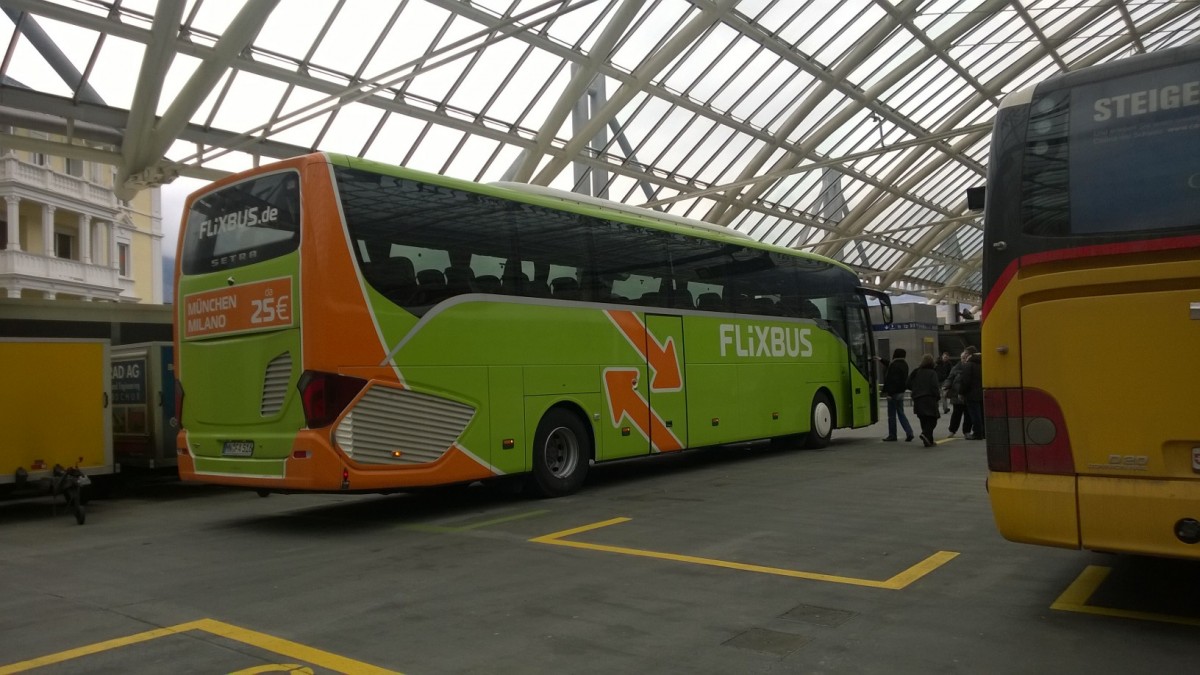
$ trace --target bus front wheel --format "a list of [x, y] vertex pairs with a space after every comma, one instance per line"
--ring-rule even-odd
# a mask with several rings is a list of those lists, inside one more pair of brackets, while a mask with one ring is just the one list
[[824, 448], [829, 444], [833, 429], [834, 411], [832, 401], [826, 392], [818, 392], [814, 398], [810, 413], [810, 429], [805, 439], [805, 447], [812, 449]]
[[582, 485], [587, 474], [591, 452], [590, 436], [579, 417], [562, 408], [553, 408], [546, 413], [536, 430], [532, 455], [532, 469], [528, 485], [535, 494], [544, 497], [558, 497], [576, 492]]

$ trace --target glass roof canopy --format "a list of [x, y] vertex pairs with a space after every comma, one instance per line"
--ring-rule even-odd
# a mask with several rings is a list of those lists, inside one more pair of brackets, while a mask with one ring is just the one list
[[1056, 73], [1200, 39], [1200, 0], [285, 0], [2, 0], [9, 44], [0, 71], [0, 124], [66, 135], [71, 143], [2, 135], [0, 143], [116, 165], [124, 192], [185, 176], [211, 179], [270, 160], [321, 149], [479, 181], [516, 180], [582, 192], [730, 226], [762, 241], [830, 255], [856, 268], [868, 286], [941, 300], [980, 302], [980, 216], [966, 209], [965, 189], [984, 184], [991, 119], [1002, 95]]

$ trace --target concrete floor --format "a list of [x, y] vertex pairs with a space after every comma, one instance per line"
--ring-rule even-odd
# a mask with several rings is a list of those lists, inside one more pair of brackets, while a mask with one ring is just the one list
[[1066, 673], [1191, 671], [1200, 624], [1196, 563], [1110, 556], [1008, 543], [995, 533], [984, 488], [983, 443], [952, 439], [927, 450], [915, 442], [882, 443], [882, 425], [837, 435], [823, 451], [722, 448], [594, 469], [583, 491], [566, 499], [532, 500], [477, 486], [394, 496], [278, 495], [263, 500], [251, 493], [166, 481], [136, 481], [88, 507], [88, 522], [82, 528], [43, 499], [0, 502], [0, 672], [73, 673], [385, 672], [436, 673]]

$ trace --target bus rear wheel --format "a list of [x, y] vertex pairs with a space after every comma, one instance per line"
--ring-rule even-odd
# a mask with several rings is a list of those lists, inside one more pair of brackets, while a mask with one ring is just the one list
[[591, 444], [590, 435], [578, 416], [562, 408], [552, 408], [543, 417], [536, 430], [532, 455], [532, 469], [528, 483], [532, 492], [542, 497], [560, 497], [576, 492], [582, 485], [586, 476], [591, 456]]
[[805, 438], [804, 447], [811, 449], [817, 449], [827, 447], [832, 436], [834, 415], [833, 402], [825, 392], [818, 392], [814, 397], [810, 413], [810, 429]]

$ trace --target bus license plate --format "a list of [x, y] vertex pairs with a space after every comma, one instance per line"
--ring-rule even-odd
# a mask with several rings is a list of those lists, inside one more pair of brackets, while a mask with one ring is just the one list
[[254, 441], [226, 441], [223, 446], [222, 453], [223, 456], [241, 457], [249, 457], [253, 455]]

